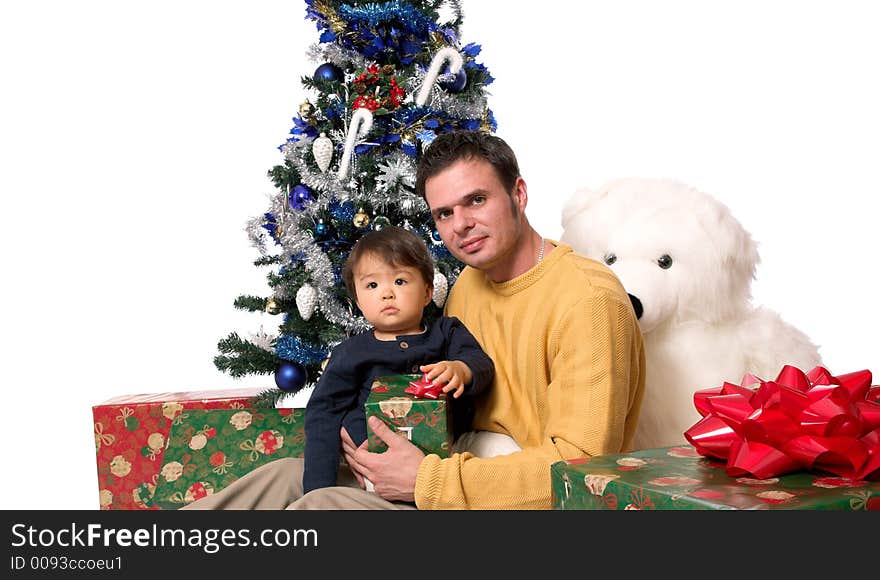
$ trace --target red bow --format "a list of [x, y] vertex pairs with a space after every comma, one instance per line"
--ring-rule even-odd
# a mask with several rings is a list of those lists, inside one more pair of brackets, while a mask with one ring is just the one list
[[872, 475], [880, 476], [880, 386], [871, 387], [872, 375], [868, 369], [834, 377], [823, 367], [817, 366], [806, 375], [796, 367], [785, 365], [775, 381], [764, 381], [750, 374], [745, 376], [740, 386], [725, 382], [721, 387], [700, 390], [694, 393], [694, 404], [703, 418], [683, 434], [700, 454], [727, 460], [727, 474], [735, 477], [747, 474], [763, 479], [794, 471], [819, 469], [850, 479], [865, 479]]
[[409, 386], [403, 392], [414, 395], [417, 398], [421, 398], [438, 399], [442, 391], [443, 384], [439, 384], [435, 385], [427, 378], [427, 374], [423, 374], [421, 378], [417, 381], [410, 381]]

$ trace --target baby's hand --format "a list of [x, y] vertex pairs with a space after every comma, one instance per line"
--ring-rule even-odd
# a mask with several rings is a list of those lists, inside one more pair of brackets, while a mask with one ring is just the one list
[[447, 384], [441, 389], [445, 393], [452, 392], [452, 396], [456, 398], [460, 397], [463, 392], [465, 387], [472, 379], [472, 373], [469, 367], [464, 363], [460, 361], [441, 361], [436, 363], [419, 366], [420, 370], [428, 376], [426, 378], [436, 384], [445, 382]]

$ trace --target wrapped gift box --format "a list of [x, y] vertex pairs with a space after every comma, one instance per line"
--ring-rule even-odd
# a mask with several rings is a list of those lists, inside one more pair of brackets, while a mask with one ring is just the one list
[[[411, 374], [379, 377], [375, 379], [365, 404], [366, 417], [377, 416], [394, 430], [404, 434], [418, 447], [427, 454], [435, 454], [448, 458], [452, 442], [452, 425], [446, 395], [441, 393], [437, 399], [419, 398], [405, 392], [411, 382], [420, 380], [421, 375]], [[374, 452], [383, 452], [387, 447], [368, 427], [368, 448]]]
[[614, 510], [637, 509], [676, 510], [756, 510], [775, 509], [798, 510], [847, 510], [880, 509], [880, 481], [858, 481], [821, 473], [803, 471], [766, 479], [727, 476], [724, 462], [703, 457], [690, 445], [637, 451], [628, 454], [599, 456], [587, 459], [556, 462], [550, 467], [554, 509], [573, 510]]
[[172, 428], [153, 499], [154, 503], [163, 509], [177, 509], [200, 498], [217, 492], [254, 469], [277, 459], [292, 457], [302, 457], [304, 449], [304, 409], [252, 409], [194, 411]]
[[118, 396], [93, 406], [94, 433], [97, 465], [100, 508], [107, 510], [130, 509], [157, 509], [152, 500], [163, 455], [172, 425], [186, 419], [190, 410], [219, 408], [230, 409], [243, 409], [250, 406], [250, 400], [261, 392], [257, 388], [206, 391], [154, 393]]

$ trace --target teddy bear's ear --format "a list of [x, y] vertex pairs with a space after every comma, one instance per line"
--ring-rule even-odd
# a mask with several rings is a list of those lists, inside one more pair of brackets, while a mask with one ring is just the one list
[[724, 281], [723, 285], [728, 293], [731, 304], [746, 304], [751, 296], [751, 283], [755, 276], [756, 267], [760, 262], [757, 244], [740, 221], [735, 218], [728, 207], [715, 198], [705, 195], [703, 202], [705, 209], [703, 213], [707, 218], [703, 225], [709, 231], [713, 233], [713, 242], [719, 250], [719, 256], [723, 261]]
[[607, 196], [607, 189], [593, 190], [587, 187], [581, 187], [574, 192], [564, 205], [562, 210], [561, 219], [563, 228], [567, 228], [573, 219], [579, 214], [585, 211], [597, 202]]

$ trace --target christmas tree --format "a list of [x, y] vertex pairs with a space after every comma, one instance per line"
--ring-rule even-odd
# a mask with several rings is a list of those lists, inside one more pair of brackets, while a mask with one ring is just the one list
[[497, 126], [488, 105], [486, 88], [493, 80], [486, 67], [476, 61], [481, 46], [459, 42], [463, 17], [459, 1], [392, 1], [382, 2], [306, 0], [306, 17], [316, 23], [320, 36], [306, 56], [318, 65], [312, 77], [301, 78], [307, 96], [299, 107], [288, 141], [279, 147], [284, 162], [268, 171], [275, 190], [267, 210], [247, 223], [248, 235], [260, 254], [254, 265], [268, 268], [268, 296], [238, 296], [235, 308], [278, 316], [277, 334], [261, 330], [246, 339], [234, 332], [219, 342], [215, 366], [235, 377], [253, 374], [273, 374], [277, 388], [265, 389], [257, 403], [270, 408], [287, 394], [315, 384], [333, 347], [351, 335], [370, 329], [346, 291], [340, 273], [350, 249], [365, 232], [395, 224], [420, 234], [430, 249], [435, 262], [434, 297], [425, 314], [429, 321], [441, 315], [448, 289], [463, 267], [446, 249], [434, 227], [426, 202], [413, 192], [418, 156], [439, 133], [460, 129], [494, 132]]

